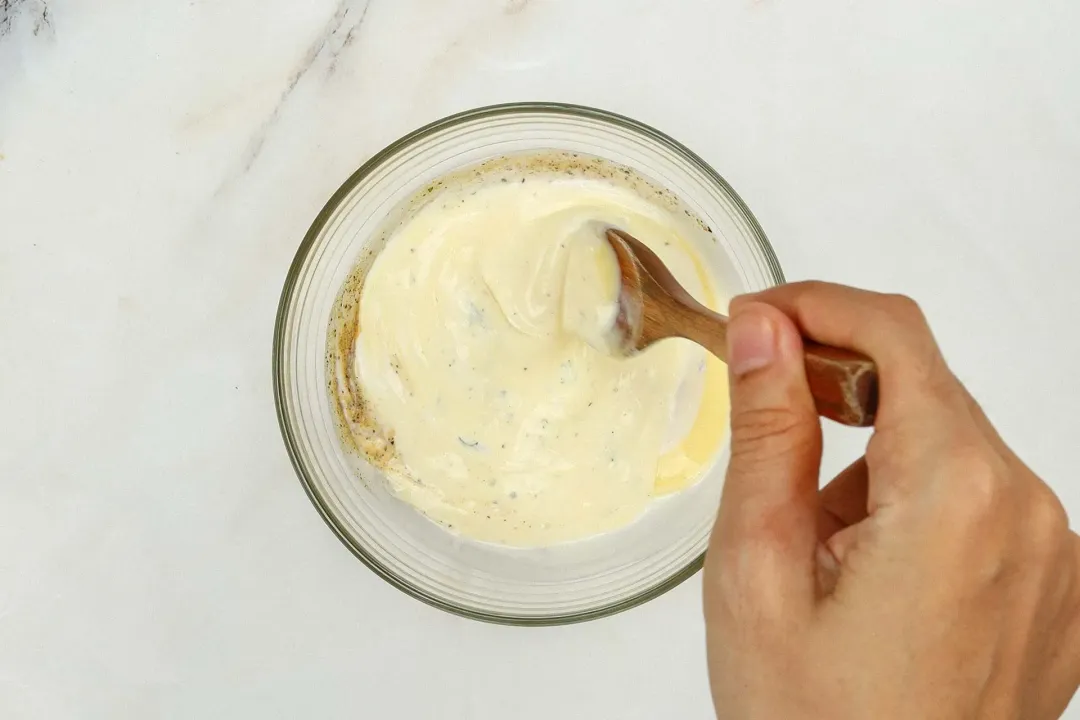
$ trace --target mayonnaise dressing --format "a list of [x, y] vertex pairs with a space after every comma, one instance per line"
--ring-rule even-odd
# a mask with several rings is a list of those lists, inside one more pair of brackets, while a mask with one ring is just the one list
[[604, 237], [605, 225], [590, 222], [583, 225], [575, 234], [568, 237], [566, 248], [567, 257], [562, 302], [562, 326], [565, 331], [575, 334], [591, 346], [608, 354], [620, 353], [621, 339], [614, 326], [618, 315], [621, 283], [618, 261], [614, 251]]
[[432, 519], [467, 537], [514, 546], [539, 546], [586, 537], [625, 525], [642, 513], [655, 496], [695, 483], [718, 450], [726, 418], [726, 378], [722, 365], [697, 346], [682, 340], [664, 341], [629, 359], [600, 351], [615, 315], [618, 281], [613, 255], [597, 230], [598, 224], [618, 225], [650, 246], [690, 292], [709, 305], [717, 304], [712, 284], [670, 210], [628, 187], [603, 179], [528, 174], [442, 190], [409, 216], [390, 237], [368, 271], [360, 295], [354, 368], [366, 405], [381, 434], [392, 441], [394, 460], [384, 465], [395, 493]]

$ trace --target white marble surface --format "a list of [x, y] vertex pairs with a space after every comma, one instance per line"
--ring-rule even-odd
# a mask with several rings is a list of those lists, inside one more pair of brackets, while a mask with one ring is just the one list
[[[578, 627], [526, 630], [481, 625], [432, 610], [383, 584], [340, 545], [307, 502], [281, 445], [269, 382], [271, 330], [280, 287], [298, 242], [324, 200], [359, 163], [405, 131], [452, 111], [503, 100], [548, 99], [586, 103], [626, 113], [664, 129], [702, 154], [736, 187], [763, 223], [790, 278], [817, 277], [912, 293], [923, 302], [954, 365], [1022, 455], [1049, 480], [1080, 520], [1080, 484], [1073, 459], [1080, 428], [1076, 366], [1080, 207], [1080, 5], [1072, 0], [852, 2], [848, 0], [457, 0], [0, 0], [0, 717], [7, 718], [609, 718], [710, 718], [696, 579], [641, 609]], [[826, 466], [835, 470], [852, 457], [862, 436], [833, 431]]]

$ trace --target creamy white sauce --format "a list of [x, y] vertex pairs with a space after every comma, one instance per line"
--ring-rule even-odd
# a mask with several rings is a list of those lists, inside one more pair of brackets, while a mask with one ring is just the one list
[[562, 298], [562, 326], [565, 331], [574, 334], [591, 346], [607, 354], [618, 354], [622, 343], [615, 326], [619, 310], [620, 276], [617, 255], [604, 237], [606, 225], [589, 221], [567, 239], [565, 250], [567, 255]]
[[467, 537], [515, 546], [538, 546], [581, 538], [625, 525], [642, 513], [655, 496], [696, 482], [719, 446], [727, 410], [723, 366], [697, 346], [682, 340], [667, 340], [630, 359], [603, 352], [606, 330], [614, 318], [618, 283], [610, 251], [597, 232], [597, 222], [621, 227], [650, 246], [685, 287], [705, 303], [715, 306], [715, 291], [670, 210], [615, 182], [544, 174], [444, 189], [414, 213], [391, 235], [364, 279], [359, 312], [354, 371], [378, 430], [393, 441], [395, 459], [386, 469], [395, 493], [434, 520]]

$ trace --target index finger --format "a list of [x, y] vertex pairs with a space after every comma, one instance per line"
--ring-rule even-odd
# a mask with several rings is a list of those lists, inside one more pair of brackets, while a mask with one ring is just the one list
[[825, 344], [856, 350], [872, 358], [877, 363], [881, 392], [879, 418], [886, 420], [904, 406], [958, 401], [958, 383], [948, 368], [921, 309], [913, 300], [904, 296], [883, 294], [840, 285], [811, 281], [787, 284], [733, 300], [733, 305], [752, 299], [778, 308], [792, 318], [805, 336]]

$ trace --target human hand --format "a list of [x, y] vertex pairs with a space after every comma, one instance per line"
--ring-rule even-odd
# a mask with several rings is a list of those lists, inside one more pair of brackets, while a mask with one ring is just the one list
[[[911, 300], [819, 283], [799, 283], [735, 300], [728, 334], [732, 403], [732, 453], [722, 500], [705, 565], [704, 595], [710, 682], [718, 717], [724, 720], [1049, 719], [1059, 717], [1080, 683], [1080, 537], [1070, 532], [1064, 510], [1052, 491], [1011, 452], [943, 359], [920, 311]], [[861, 351], [878, 362], [881, 396], [876, 426], [865, 455], [819, 492], [821, 431], [803, 371], [799, 332], [818, 341]]]

